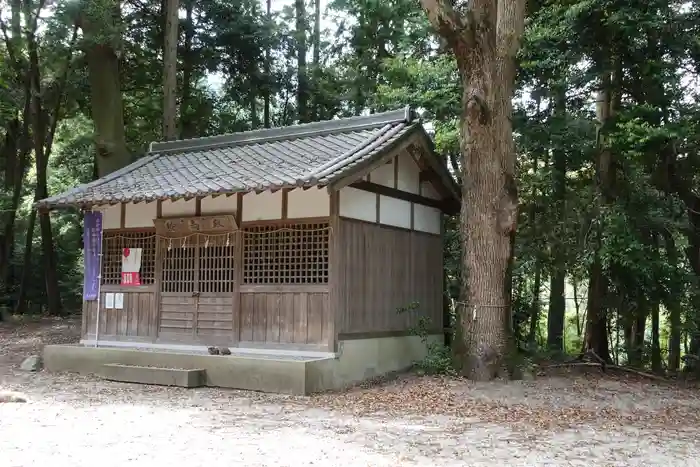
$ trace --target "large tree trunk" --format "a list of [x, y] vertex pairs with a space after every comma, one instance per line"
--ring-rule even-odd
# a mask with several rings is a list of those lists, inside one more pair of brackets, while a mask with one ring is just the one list
[[119, 2], [115, 0], [107, 0], [112, 14], [106, 14], [100, 5], [86, 3], [81, 16], [80, 24], [84, 32], [89, 81], [90, 85], [92, 116], [95, 128], [95, 142], [100, 178], [129, 164], [130, 157], [126, 144], [122, 99], [119, 76], [118, 44], [122, 41], [120, 37], [115, 37], [119, 28], [116, 27], [120, 20]]
[[177, 104], [176, 100], [177, 92], [177, 56], [179, 16], [178, 18], [179, 4], [179, 0], [168, 0], [165, 13], [166, 17], [165, 27], [164, 56], [163, 62], [164, 72], [163, 93], [164, 97], [163, 114], [163, 137], [165, 141], [177, 139]]
[[462, 178], [463, 182], [460, 230], [463, 246], [462, 260], [464, 272], [462, 281], [459, 319], [461, 346], [457, 355], [462, 374], [477, 380], [490, 380], [508, 369], [509, 353], [513, 350], [509, 288], [509, 265], [517, 219], [517, 192], [514, 175], [515, 154], [511, 123], [515, 68], [514, 59], [524, 24], [525, 2], [521, 0], [473, 0], [466, 8], [470, 10], [463, 14], [454, 10], [452, 2], [445, 0], [420, 0], [432, 24], [447, 41], [455, 54], [463, 88], [461, 128]]
[[295, 33], [296, 39], [297, 63], [297, 114], [300, 123], [309, 122], [308, 95], [308, 82], [306, 57], [307, 53], [307, 21], [304, 0], [295, 0], [296, 29]]

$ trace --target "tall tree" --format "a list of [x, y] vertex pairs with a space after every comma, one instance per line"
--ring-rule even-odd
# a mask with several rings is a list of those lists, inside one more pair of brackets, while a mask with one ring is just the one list
[[165, 10], [165, 29], [163, 53], [163, 65], [164, 69], [163, 94], [164, 98], [163, 109], [163, 137], [165, 141], [177, 139], [177, 57], [179, 21], [179, 0], [167, 0]]
[[462, 202], [460, 228], [463, 246], [463, 279], [460, 296], [462, 304], [458, 321], [461, 335], [457, 355], [461, 364], [461, 372], [472, 379], [489, 380], [506, 371], [512, 346], [510, 283], [512, 249], [517, 220], [518, 203], [515, 176], [515, 152], [511, 120], [516, 67], [515, 58], [524, 25], [525, 0], [475, 0], [457, 5], [450, 0], [420, 0], [430, 22], [454, 52], [463, 88], [461, 127], [462, 181]]
[[265, 49], [264, 69], [265, 79], [265, 85], [263, 93], [264, 105], [263, 113], [264, 111], [263, 123], [265, 128], [271, 128], [271, 85], [272, 81], [271, 70], [271, 50], [272, 46], [271, 35], [272, 24], [271, 5], [271, 0], [266, 0], [266, 17], [268, 32], [267, 37], [267, 41]]
[[[566, 169], [567, 155], [560, 140], [553, 152], [553, 190], [555, 222], [555, 229], [559, 230], [559, 235], [555, 235], [551, 251], [553, 258], [553, 264], [550, 280], [550, 296], [548, 313], [547, 344], [549, 350], [556, 352], [564, 352], [564, 335], [566, 304], [565, 296], [566, 268], [566, 255], [564, 246], [562, 241], [565, 230], [564, 226], [566, 213]], [[559, 121], [560, 126], [565, 125], [566, 117], [566, 89], [562, 82], [554, 86], [553, 98], [555, 107], [555, 116]]]
[[296, 28], [295, 33], [297, 60], [297, 112], [299, 121], [303, 123], [310, 121], [308, 102], [308, 81], [307, 58], [307, 18], [304, 0], [295, 0], [295, 10]]

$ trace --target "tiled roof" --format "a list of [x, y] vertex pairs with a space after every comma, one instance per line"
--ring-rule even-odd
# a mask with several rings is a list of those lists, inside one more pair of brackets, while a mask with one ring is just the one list
[[158, 143], [152, 143], [148, 155], [130, 165], [99, 179], [38, 202], [37, 207], [85, 206], [134, 201], [151, 201], [159, 199], [173, 199], [224, 193], [259, 191], [276, 188], [303, 187], [328, 184], [350, 173], [355, 166], [369, 161], [380, 155], [420, 127], [420, 123], [412, 121], [412, 112], [407, 108], [401, 110], [356, 117], [271, 129], [258, 130], [226, 135]]

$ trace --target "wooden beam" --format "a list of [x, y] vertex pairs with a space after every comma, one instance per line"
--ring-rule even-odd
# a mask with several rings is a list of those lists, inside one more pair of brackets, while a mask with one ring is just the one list
[[393, 188], [398, 189], [399, 168], [399, 158], [397, 155], [394, 159], [394, 163], [393, 184]]
[[[393, 337], [402, 337], [415, 336], [415, 332], [411, 330], [397, 330], [393, 331], [375, 331], [357, 332], [339, 333], [338, 340], [354, 340], [369, 339]], [[440, 329], [428, 329], [425, 334], [432, 335], [440, 335], [444, 333], [444, 330]]]
[[121, 202], [120, 207], [120, 228], [125, 228], [126, 208], [126, 204]]
[[370, 182], [362, 181], [357, 181], [350, 184], [351, 187], [365, 191], [398, 199], [422, 205], [436, 208], [446, 212], [451, 212], [452, 208], [449, 203], [442, 200], [436, 200], [382, 185]]
[[288, 188], [284, 188], [283, 190], [282, 188], [282, 200], [281, 215], [281, 219], [287, 219], [288, 215], [288, 198], [289, 190]]
[[244, 195], [245, 194], [240, 192], [236, 194], [236, 220], [239, 227], [239, 229], [242, 224], [243, 197]]

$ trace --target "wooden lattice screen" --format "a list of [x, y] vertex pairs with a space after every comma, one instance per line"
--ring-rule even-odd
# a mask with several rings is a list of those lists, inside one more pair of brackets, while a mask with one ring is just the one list
[[200, 235], [182, 239], [162, 240], [161, 244], [163, 249], [163, 261], [161, 291], [168, 293], [190, 293], [194, 292], [207, 293], [232, 293], [234, 284], [234, 264], [236, 235], [232, 234], [228, 236], [212, 236]]
[[121, 285], [122, 260], [123, 248], [142, 248], [140, 276], [142, 285], [149, 285], [154, 283], [155, 275], [155, 266], [156, 238], [154, 232], [143, 231], [145, 232], [105, 232], [103, 236], [102, 279], [102, 285]]
[[313, 224], [293, 224], [281, 226], [260, 226], [250, 227], [243, 230], [243, 283], [248, 284], [323, 284], [328, 283], [329, 259], [329, 223], [315, 223]]

